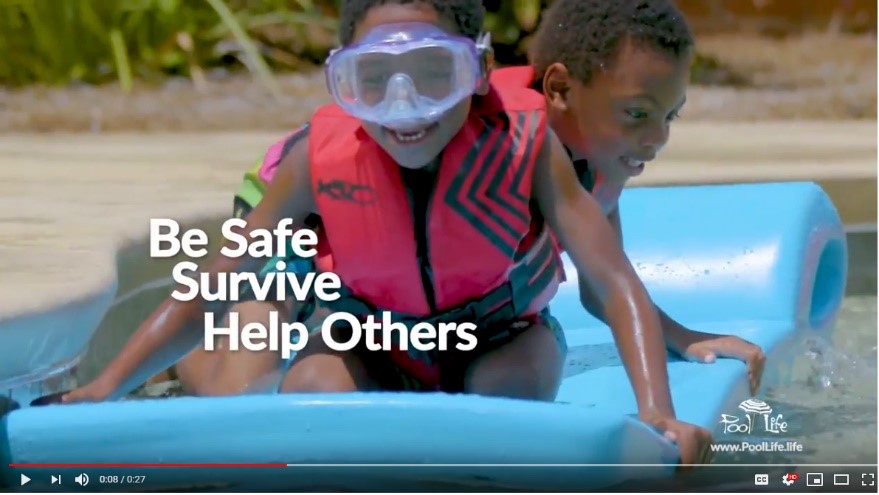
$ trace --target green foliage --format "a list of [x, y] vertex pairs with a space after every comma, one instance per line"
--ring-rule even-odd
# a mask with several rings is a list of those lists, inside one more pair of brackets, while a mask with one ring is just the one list
[[207, 66], [242, 64], [254, 72], [268, 89], [275, 91], [270, 66], [295, 65], [299, 57], [316, 51], [307, 43], [278, 43], [323, 34], [323, 39], [332, 40], [335, 28], [334, 10], [310, 0], [0, 0], [0, 68], [0, 84], [15, 86], [35, 83], [62, 84], [73, 82], [98, 83], [116, 79], [124, 90], [130, 90], [135, 79], [156, 79], [162, 75], [175, 74], [195, 77]]
[[[199, 82], [205, 70], [213, 67], [248, 68], [269, 91], [278, 91], [271, 71], [300, 69], [303, 65], [322, 61], [335, 41], [336, 18], [343, 0], [0, 0], [0, 85], [17, 86], [36, 83], [58, 85], [74, 82], [99, 83], [116, 80], [124, 91], [130, 91], [136, 80], [156, 81], [167, 75], [183, 75]], [[499, 64], [524, 63], [528, 42], [550, 0], [482, 0], [487, 12], [485, 28], [491, 33]], [[726, 12], [732, 6], [740, 10], [753, 7], [750, 2], [728, 2], [696, 0], [681, 0], [680, 4], [697, 31], [708, 25], [717, 27], [717, 19], [725, 19], [720, 25], [739, 29], [738, 11]], [[875, 5], [866, 11], [849, 0], [808, 0], [823, 7], [822, 15], [833, 19], [864, 14], [875, 27]], [[775, 2], [778, 12], [752, 12], [748, 15], [799, 20], [800, 10]], [[706, 62], [704, 72], [716, 77], [716, 69]], [[705, 10], [709, 4], [718, 8]]]
[[485, 29], [491, 33], [493, 41], [499, 54], [499, 61], [505, 63], [523, 62], [529, 37], [537, 28], [541, 11], [548, 6], [549, 0], [501, 0], [496, 2], [484, 1], [486, 11]]
[[[321, 62], [335, 41], [336, 15], [343, 0], [0, 0], [0, 72], [0, 85], [15, 86], [34, 84], [62, 85], [77, 82], [94, 84], [117, 80], [123, 91], [130, 92], [136, 80], [156, 81], [167, 75], [181, 75], [198, 80], [206, 69], [213, 67], [247, 68], [272, 92], [278, 91], [271, 70], [299, 69], [305, 63]], [[487, 1], [487, 25], [500, 52], [520, 57], [524, 54], [522, 42], [536, 27], [540, 12], [547, 2], [539, 0], [503, 0], [498, 2]]]

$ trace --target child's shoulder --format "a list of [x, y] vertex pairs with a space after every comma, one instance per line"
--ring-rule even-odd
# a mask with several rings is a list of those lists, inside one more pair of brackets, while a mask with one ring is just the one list
[[267, 150], [260, 165], [257, 173], [262, 181], [266, 183], [270, 182], [274, 176], [278, 166], [294, 147], [296, 144], [301, 142], [307, 138], [310, 128], [310, 123], [307, 122], [295, 130], [287, 134], [281, 139], [270, 146]]
[[529, 88], [505, 85], [498, 85], [491, 83], [491, 87], [487, 95], [479, 97], [478, 104], [473, 107], [478, 112], [487, 113], [544, 111], [546, 106], [545, 99], [540, 93]]

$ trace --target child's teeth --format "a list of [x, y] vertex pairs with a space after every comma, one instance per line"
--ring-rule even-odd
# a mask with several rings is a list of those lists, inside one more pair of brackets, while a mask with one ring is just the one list
[[409, 142], [418, 140], [425, 136], [426, 130], [421, 130], [413, 134], [403, 134], [399, 132], [395, 132], [396, 136], [400, 141]]

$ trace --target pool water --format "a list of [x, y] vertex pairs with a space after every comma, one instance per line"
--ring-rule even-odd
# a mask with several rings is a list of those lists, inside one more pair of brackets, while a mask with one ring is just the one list
[[763, 400], [788, 418], [789, 430], [787, 437], [803, 444], [803, 453], [755, 453], [744, 455], [718, 455], [717, 462], [766, 462], [768, 458], [777, 463], [834, 464], [863, 463], [877, 463], [877, 299], [875, 295], [848, 296], [843, 303], [832, 341], [816, 336], [808, 336], [794, 345], [794, 362], [789, 374], [781, 384], [766, 389]]
[[[857, 487], [864, 472], [875, 472], [875, 468], [847, 466], [833, 467], [827, 465], [854, 464], [877, 464], [877, 298], [875, 293], [850, 295], [843, 300], [832, 340], [805, 334], [792, 345], [793, 365], [779, 380], [768, 363], [764, 381], [773, 383], [759, 393], [759, 398], [772, 407], [774, 415], [781, 412], [788, 427], [788, 431], [774, 438], [766, 434], [747, 440], [796, 441], [802, 445], [802, 452], [756, 452], [740, 453], [718, 452], [712, 460], [714, 466], [694, 470], [675, 480], [659, 481], [674, 491], [699, 491], [742, 492], [755, 491], [754, 476], [758, 473], [768, 475], [770, 482], [769, 491], [780, 491], [782, 475], [793, 471], [803, 477], [810, 472], [822, 472], [827, 480], [835, 473], [847, 473]], [[724, 441], [721, 424], [713, 430], [715, 441]], [[626, 484], [619, 488], [628, 490], [633, 485]]]
[[[783, 489], [779, 482], [784, 473], [796, 472], [803, 476], [810, 472], [824, 472], [826, 487], [835, 473], [848, 473], [856, 487], [866, 472], [875, 472], [875, 467], [830, 467], [826, 465], [877, 464], [877, 238], [874, 226], [865, 232], [848, 233], [849, 263], [847, 292], [840, 309], [835, 327], [830, 335], [800, 333], [788, 351], [792, 357], [789, 369], [777, 370], [768, 362], [763, 383], [772, 383], [758, 393], [759, 398], [771, 406], [774, 412], [783, 414], [789, 430], [778, 438], [759, 436], [753, 440], [789, 440], [802, 444], [802, 452], [755, 452], [741, 453], [717, 452], [712, 461], [715, 467], [694, 470], [681, 478], [660, 483], [675, 491], [755, 491], [754, 476], [758, 473], [769, 475], [770, 486], [764, 488], [774, 491]], [[720, 423], [713, 431], [716, 441], [725, 441]]]
[[877, 237], [875, 225], [849, 232], [847, 237], [849, 260], [847, 289], [834, 330], [828, 339], [826, 335], [805, 335], [792, 346], [793, 365], [782, 381], [776, 381], [761, 394], [763, 400], [784, 414], [790, 426], [789, 438], [803, 444], [803, 453], [753, 453], [746, 455], [717, 455], [717, 463], [760, 462], [815, 464], [877, 464]]

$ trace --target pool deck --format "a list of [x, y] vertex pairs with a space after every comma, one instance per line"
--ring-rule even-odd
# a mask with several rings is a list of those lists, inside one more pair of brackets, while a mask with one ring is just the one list
[[[283, 132], [271, 133], [239, 133], [108, 135], [4, 135], [0, 140], [0, 334], [9, 318], [42, 312], [75, 300], [83, 301], [106, 291], [116, 276], [114, 254], [119, 247], [143, 240], [151, 217], [168, 217], [183, 221], [223, 215], [230, 210], [232, 196], [244, 173]], [[834, 123], [764, 123], [752, 124], [676, 123], [672, 143], [633, 185], [659, 185], [797, 180], [816, 180], [828, 189], [847, 224], [876, 223], [877, 127], [874, 121]]]

